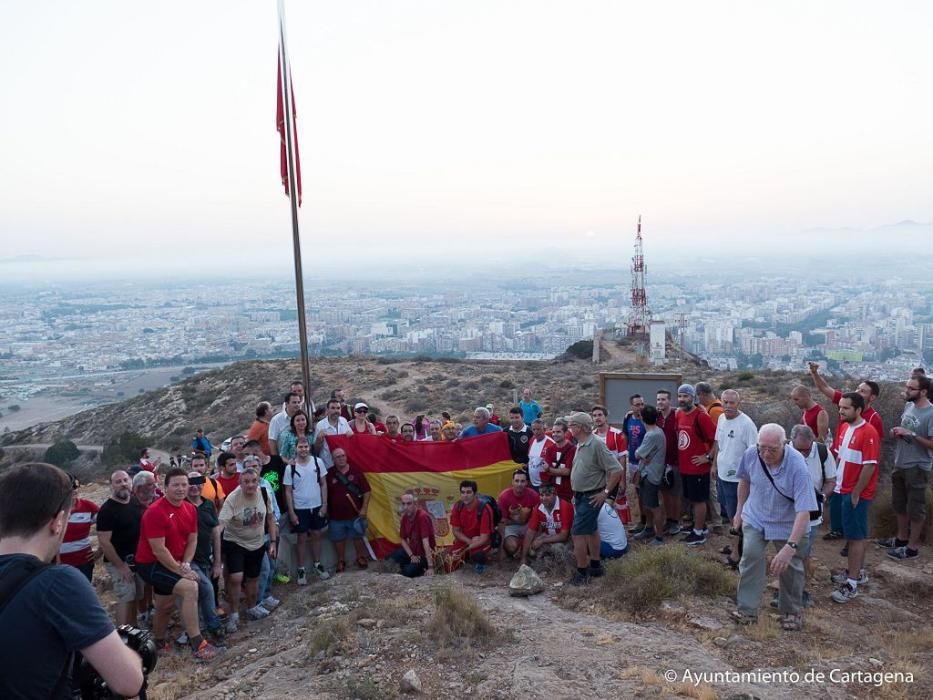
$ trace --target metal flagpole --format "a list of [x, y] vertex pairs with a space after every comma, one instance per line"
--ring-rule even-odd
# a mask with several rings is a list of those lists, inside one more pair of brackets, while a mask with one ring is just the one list
[[281, 68], [281, 88], [283, 96], [289, 190], [292, 225], [293, 249], [300, 348], [301, 352], [302, 374], [307, 405], [311, 406], [310, 365], [308, 348], [300, 239], [298, 219], [298, 190], [297, 186], [294, 151], [295, 139], [290, 67], [286, 42], [284, 0], [278, 0], [279, 34], [279, 53]]

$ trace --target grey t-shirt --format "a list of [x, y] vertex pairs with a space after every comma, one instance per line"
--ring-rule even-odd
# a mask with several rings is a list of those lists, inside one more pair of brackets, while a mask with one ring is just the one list
[[[902, 469], [918, 467], [929, 472], [933, 463], [933, 451], [923, 447], [915, 440], [910, 441], [898, 438], [895, 445], [895, 469]], [[933, 404], [929, 405], [922, 409], [917, 409], [913, 403], [907, 403], [901, 419], [901, 427], [911, 431], [922, 437], [933, 438]]]
[[666, 439], [663, 430], [655, 428], [647, 431], [641, 444], [635, 453], [639, 460], [639, 470], [642, 476], [655, 486], [659, 486], [663, 478], [666, 462]]

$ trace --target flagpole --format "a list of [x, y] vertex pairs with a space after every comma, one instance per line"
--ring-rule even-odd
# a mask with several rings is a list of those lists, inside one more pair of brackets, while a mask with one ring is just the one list
[[308, 348], [301, 250], [298, 217], [298, 190], [296, 178], [294, 147], [295, 140], [294, 129], [290, 66], [287, 49], [285, 29], [285, 13], [283, 0], [278, 0], [279, 34], [279, 55], [281, 67], [281, 85], [284, 107], [284, 119], [286, 130], [286, 143], [289, 189], [289, 197], [291, 212], [296, 295], [303, 383], [305, 390], [305, 399], [310, 410], [311, 405], [310, 362]]

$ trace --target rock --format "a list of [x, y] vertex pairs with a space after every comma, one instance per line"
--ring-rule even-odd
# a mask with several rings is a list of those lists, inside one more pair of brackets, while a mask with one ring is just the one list
[[368, 629], [374, 628], [377, 624], [377, 620], [370, 618], [362, 618], [357, 621], [358, 626]]
[[723, 625], [718, 621], [712, 618], [706, 617], [693, 617], [688, 620], [690, 625], [697, 628], [709, 631], [717, 631], [723, 628]]
[[869, 657], [868, 661], [873, 667], [878, 668], [882, 667], [883, 666], [883, 662], [877, 658]]
[[724, 648], [728, 646], [729, 642], [728, 638], [720, 637], [715, 637], [713, 641], [714, 645], [718, 647]]
[[400, 685], [400, 690], [404, 693], [418, 694], [422, 692], [423, 687], [420, 679], [414, 670], [410, 669], [402, 677]]
[[883, 562], [876, 565], [872, 571], [882, 579], [890, 584], [900, 585], [917, 592], [933, 592], [933, 575], [927, 574], [922, 570], [901, 564]]
[[530, 567], [523, 564], [509, 582], [509, 594], [512, 596], [527, 596], [539, 593], [544, 590], [544, 583], [534, 570]]

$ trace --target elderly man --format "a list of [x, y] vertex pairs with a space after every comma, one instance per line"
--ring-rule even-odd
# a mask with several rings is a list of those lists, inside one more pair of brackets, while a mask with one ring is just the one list
[[156, 499], [160, 495], [154, 474], [150, 472], [141, 471], [134, 475], [132, 482], [132, 495], [135, 501], [145, 509], [149, 507]]
[[737, 475], [739, 479], [737, 511], [733, 525], [742, 531], [744, 549], [739, 565], [740, 579], [737, 594], [738, 609], [732, 614], [741, 625], [756, 621], [766, 581], [766, 565], [765, 556], [767, 544], [772, 542], [777, 552], [770, 565], [770, 573], [780, 577], [779, 609], [782, 614], [782, 629], [789, 631], [800, 630], [804, 571], [802, 548], [806, 546], [811, 512], [818, 506], [806, 463], [802, 455], [786, 446], [786, 435], [783, 427], [772, 423], [761, 427], [758, 434], [758, 446], [747, 449], [740, 462]]
[[491, 412], [487, 407], [477, 407], [473, 414], [473, 424], [465, 428], [460, 435], [461, 438], [466, 438], [484, 434], [499, 432], [502, 431], [500, 427], [490, 422]]
[[594, 421], [588, 413], [575, 412], [566, 419], [571, 433], [577, 442], [576, 450], [570, 474], [571, 487], [574, 494], [574, 519], [571, 532], [578, 571], [571, 580], [572, 585], [584, 585], [593, 577], [602, 576], [604, 572], [601, 565], [600, 544], [598, 521], [600, 511], [604, 503], [616, 490], [623, 475], [622, 467], [605, 443], [593, 436]]

